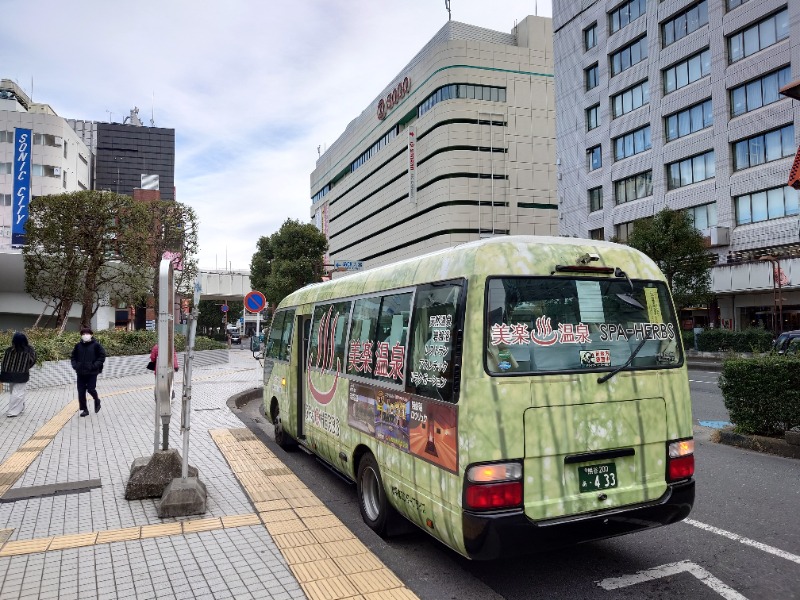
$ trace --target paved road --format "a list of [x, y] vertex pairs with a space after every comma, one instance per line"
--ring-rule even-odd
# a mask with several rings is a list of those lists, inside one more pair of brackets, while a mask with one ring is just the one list
[[[460, 599], [603, 598], [726, 598], [734, 600], [766, 598], [800, 598], [800, 524], [796, 517], [800, 501], [800, 462], [711, 443], [709, 429], [696, 425], [697, 501], [689, 520], [673, 526], [562, 550], [536, 553], [517, 559], [486, 563], [470, 562], [450, 551], [421, 531], [413, 530], [385, 541], [379, 538], [361, 522], [353, 484], [349, 484], [303, 452], [279, 454], [286, 463], [362, 541], [422, 599]], [[695, 370], [689, 372], [695, 422], [709, 420], [726, 421], [728, 417], [716, 381], [719, 374]], [[259, 411], [258, 401], [245, 406], [239, 415], [264, 442], [279, 453], [271, 438], [273, 430]]]

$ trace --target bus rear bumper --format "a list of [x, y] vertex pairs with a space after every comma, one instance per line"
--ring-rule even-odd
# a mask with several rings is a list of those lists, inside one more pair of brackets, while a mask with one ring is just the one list
[[508, 511], [491, 514], [484, 514], [465, 511], [463, 515], [463, 528], [466, 552], [469, 558], [477, 560], [491, 560], [501, 557], [607, 538], [674, 523], [687, 518], [693, 506], [695, 494], [695, 481], [691, 480], [669, 486], [667, 491], [658, 501], [635, 507], [550, 520], [534, 522], [527, 518], [522, 510]]

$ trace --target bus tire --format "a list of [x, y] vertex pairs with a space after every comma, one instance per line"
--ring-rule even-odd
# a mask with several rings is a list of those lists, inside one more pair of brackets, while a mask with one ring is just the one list
[[372, 453], [366, 453], [359, 463], [357, 479], [357, 491], [359, 499], [359, 506], [362, 518], [367, 525], [381, 537], [388, 537], [390, 523], [394, 520], [396, 513], [394, 509], [388, 502], [377, 462]]
[[290, 451], [296, 448], [296, 441], [284, 430], [282, 423], [282, 418], [276, 401], [274, 402], [272, 408], [272, 418], [274, 429], [274, 436], [276, 444], [284, 450], [286, 451]]

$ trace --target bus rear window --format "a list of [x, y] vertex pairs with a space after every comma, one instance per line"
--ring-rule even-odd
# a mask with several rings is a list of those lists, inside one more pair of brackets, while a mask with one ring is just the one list
[[550, 373], [568, 371], [597, 371], [610, 370], [626, 363], [642, 342], [630, 365], [630, 369], [674, 367], [683, 363], [678, 327], [667, 288], [662, 282], [618, 279], [547, 277], [490, 278], [487, 285], [485, 332], [485, 365], [490, 374]]

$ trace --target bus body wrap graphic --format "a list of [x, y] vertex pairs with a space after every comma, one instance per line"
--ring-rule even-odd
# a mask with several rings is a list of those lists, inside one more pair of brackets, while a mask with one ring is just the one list
[[[339, 316], [338, 312], [331, 323], [332, 306], [320, 321], [317, 336], [318, 350], [315, 367], [320, 368], [324, 375], [332, 366], [335, 349], [335, 333]], [[311, 355], [309, 354], [307, 373], [307, 381], [311, 395], [321, 404], [327, 404], [333, 399], [338, 383], [341, 366], [339, 358], [336, 359], [336, 370], [333, 384], [328, 391], [321, 391], [316, 388], [311, 377]]]

